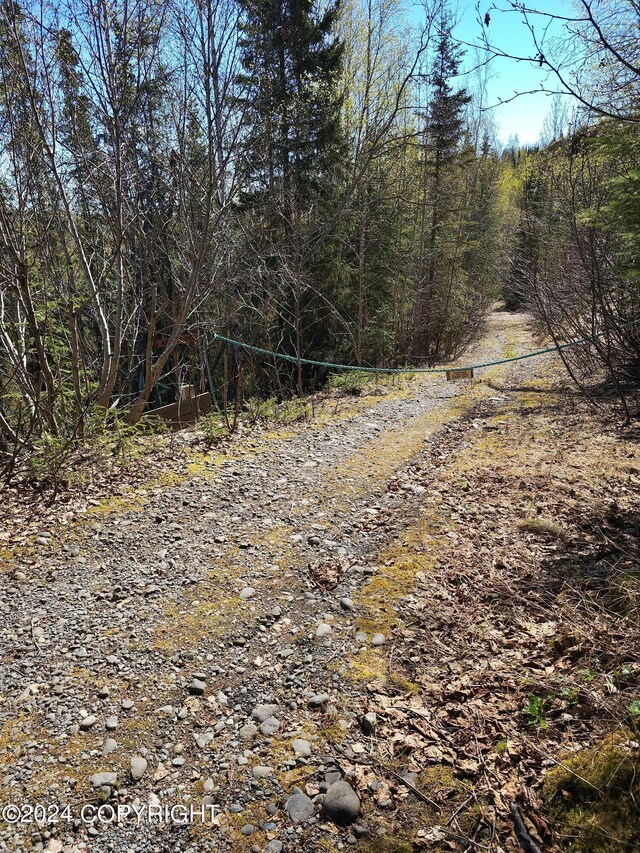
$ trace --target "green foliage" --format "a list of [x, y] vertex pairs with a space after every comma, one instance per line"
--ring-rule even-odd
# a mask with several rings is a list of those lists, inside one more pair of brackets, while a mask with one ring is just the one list
[[209, 413], [198, 420], [198, 429], [203, 435], [206, 442], [212, 445], [216, 444], [221, 440], [229, 436], [229, 429], [220, 415], [216, 413]]
[[632, 726], [636, 732], [640, 723], [640, 700], [634, 700], [628, 704], [627, 709], [629, 713], [631, 720]]
[[276, 398], [272, 397], [265, 399], [256, 397], [246, 400], [245, 407], [248, 418], [252, 423], [259, 421], [289, 424], [307, 420], [311, 415], [312, 411], [311, 404], [305, 399], [294, 397], [279, 403]]
[[547, 713], [550, 708], [554, 698], [549, 693], [543, 697], [536, 696], [535, 694], [529, 694], [527, 702], [523, 709], [529, 724], [536, 727], [541, 730], [546, 730], [548, 726], [547, 719]]
[[582, 677], [586, 683], [590, 683], [598, 677], [598, 671], [590, 667], [581, 670]]

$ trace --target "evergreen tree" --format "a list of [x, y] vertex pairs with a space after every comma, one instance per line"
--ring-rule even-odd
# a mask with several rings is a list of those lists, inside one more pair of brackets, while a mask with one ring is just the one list
[[[246, 187], [240, 199], [248, 217], [245, 232], [250, 235], [244, 253], [240, 283], [245, 291], [248, 281], [253, 283], [252, 312], [267, 319], [266, 337], [299, 356], [324, 351], [330, 343], [336, 295], [341, 289], [340, 246], [327, 219], [333, 215], [330, 204], [338, 186], [340, 173], [344, 166], [344, 148], [340, 126], [340, 104], [339, 83], [343, 46], [333, 34], [338, 7], [336, 3], [320, 13], [314, 0], [241, 0], [244, 15], [240, 37], [242, 72], [237, 81], [244, 88], [240, 105], [245, 115], [241, 157]], [[298, 365], [294, 383], [300, 393], [304, 384], [302, 367]]]
[[430, 99], [425, 115], [421, 212], [421, 231], [418, 252], [418, 290], [415, 304], [411, 347], [414, 356], [432, 359], [443, 355], [438, 350], [441, 336], [437, 327], [446, 318], [443, 312], [451, 302], [451, 289], [455, 279], [452, 274], [451, 241], [457, 230], [455, 217], [461, 212], [456, 206], [460, 200], [460, 188], [457, 183], [463, 159], [464, 125], [464, 109], [471, 99], [465, 88], [456, 88], [453, 82], [459, 73], [462, 51], [454, 43], [451, 32], [452, 23], [448, 10], [444, 9], [440, 18], [438, 40], [430, 76]]
[[342, 44], [332, 35], [338, 9], [335, 3], [319, 16], [314, 0], [241, 0], [244, 16], [241, 41], [243, 71], [238, 80], [244, 87], [243, 103], [246, 129], [243, 145], [244, 168], [248, 181], [247, 201], [254, 205], [261, 198], [290, 216], [297, 206], [307, 206], [310, 194], [322, 192], [341, 156], [340, 101], [337, 84], [341, 68]]

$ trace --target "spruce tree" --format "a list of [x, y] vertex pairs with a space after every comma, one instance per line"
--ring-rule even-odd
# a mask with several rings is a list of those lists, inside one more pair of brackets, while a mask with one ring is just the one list
[[325, 187], [341, 155], [340, 102], [337, 85], [341, 68], [342, 44], [332, 35], [339, 5], [333, 4], [319, 15], [314, 0], [240, 0], [245, 15], [241, 26], [242, 72], [238, 81], [243, 88], [242, 104], [246, 129], [243, 142], [243, 164], [248, 186], [245, 200], [254, 205], [260, 198], [289, 213]]
[[[249, 235], [240, 279], [246, 296], [247, 282], [253, 282], [252, 314], [268, 320], [264, 333], [267, 341], [278, 341], [281, 347], [300, 357], [325, 352], [330, 342], [334, 296], [340, 289], [341, 268], [339, 244], [327, 226], [345, 155], [341, 129], [339, 82], [343, 44], [333, 35], [338, 7], [336, 2], [320, 12], [316, 0], [240, 0], [243, 11], [240, 40], [242, 71], [237, 81], [242, 90], [239, 106], [243, 111], [244, 125], [241, 153], [244, 188], [241, 200], [247, 217], [244, 232]], [[301, 393], [305, 380], [300, 364], [290, 380]], [[282, 377], [284, 384], [290, 384], [287, 375]]]
[[[450, 267], [447, 256], [447, 226], [455, 211], [456, 191], [451, 182], [461, 162], [461, 151], [464, 140], [464, 109], [471, 99], [465, 88], [456, 88], [453, 82], [459, 73], [462, 51], [454, 42], [452, 36], [452, 23], [448, 10], [444, 9], [439, 22], [438, 40], [429, 79], [430, 99], [425, 113], [422, 218], [422, 232], [418, 273], [418, 291], [414, 313], [412, 348], [414, 356], [432, 359], [441, 355], [436, 345], [440, 338], [437, 324], [444, 322], [451, 284]], [[448, 270], [442, 277], [443, 267]], [[444, 295], [438, 291], [447, 290]]]

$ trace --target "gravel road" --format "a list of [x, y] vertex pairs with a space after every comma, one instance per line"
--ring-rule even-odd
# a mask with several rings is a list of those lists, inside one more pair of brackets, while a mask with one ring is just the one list
[[[391, 641], [387, 624], [361, 626], [359, 596], [379, 570], [378, 556], [420, 511], [420, 491], [403, 472], [447, 427], [499, 393], [483, 383], [448, 383], [441, 377], [421, 376], [390, 395], [359, 400], [355, 414], [291, 428], [279, 436], [238, 439], [227, 457], [205, 456], [187, 480], [131, 495], [130, 508], [95, 510], [71, 533], [43, 529], [35, 542], [42, 564], [30, 574], [13, 571], [5, 576], [1, 598], [0, 743], [0, 806], [18, 805], [0, 820], [0, 850], [180, 851], [196, 850], [308, 851], [370, 843], [368, 817], [376, 807], [343, 765], [358, 760], [353, 745], [372, 733], [376, 720], [366, 717], [366, 688], [349, 677], [348, 661], [362, 650], [382, 649]], [[535, 348], [524, 315], [490, 314], [485, 338], [463, 361], [497, 358]], [[534, 361], [480, 372], [480, 378], [524, 375], [535, 370]], [[102, 803], [104, 818], [121, 806], [120, 822], [90, 821]], [[57, 823], [34, 824], [36, 803]], [[182, 807], [166, 823], [156, 820], [159, 808]]]

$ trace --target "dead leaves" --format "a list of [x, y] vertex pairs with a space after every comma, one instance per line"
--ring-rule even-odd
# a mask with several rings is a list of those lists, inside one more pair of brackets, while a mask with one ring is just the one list
[[318, 588], [324, 590], [329, 590], [335, 588], [342, 579], [352, 564], [349, 559], [343, 556], [336, 556], [327, 558], [313, 562], [308, 565], [308, 571], [312, 584]]

